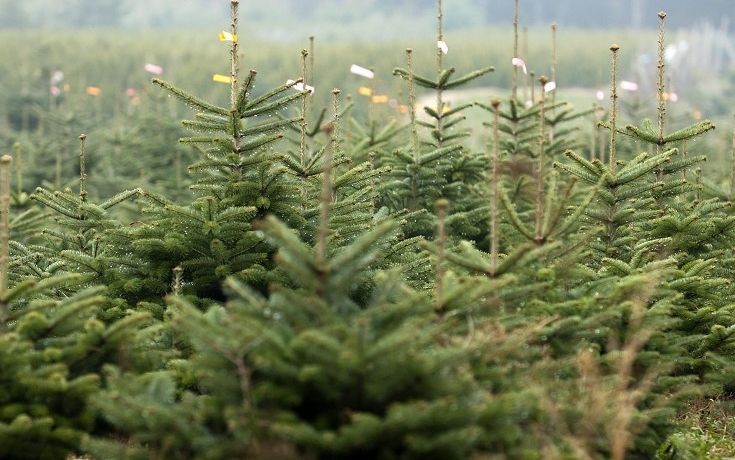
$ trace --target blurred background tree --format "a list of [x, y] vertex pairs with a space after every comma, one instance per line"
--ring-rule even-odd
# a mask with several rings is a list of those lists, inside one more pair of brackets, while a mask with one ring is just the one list
[[[228, 20], [227, 3], [214, 0], [192, 0], [185, 2], [174, 0], [160, 0], [153, 2], [142, 0], [76, 0], [69, 2], [56, 2], [49, 0], [28, 0], [23, 2], [1, 0], [2, 12], [0, 24], [3, 28], [21, 28], [40, 27], [53, 28], [122, 26], [128, 28], [167, 27], [218, 27]], [[662, 8], [670, 15], [669, 30], [690, 26], [703, 21], [719, 24], [732, 13], [731, 2], [727, 0], [706, 0], [697, 3], [695, 8], [690, 0], [668, 0], [664, 2], [648, 2], [641, 0], [591, 0], [583, 2], [572, 0], [559, 0], [551, 3], [546, 0], [526, 0], [523, 5], [527, 15], [524, 21], [533, 26], [557, 22], [568, 27], [595, 28], [629, 28], [638, 29], [656, 27], [644, 19], [654, 16]], [[344, 0], [337, 6], [333, 0], [317, 0], [310, 2], [299, 0], [274, 0], [267, 2], [243, 2], [243, 21], [253, 20], [266, 28], [291, 17], [292, 22], [315, 21], [345, 21], [349, 23], [365, 23], [371, 16], [412, 18], [415, 30], [432, 28], [434, 19], [434, 2], [415, 0]], [[453, 0], [448, 6], [452, 11], [452, 17], [447, 19], [445, 26], [448, 30], [487, 25], [507, 25], [513, 14], [513, 2], [489, 0]], [[403, 27], [398, 33], [405, 34], [412, 32]]]

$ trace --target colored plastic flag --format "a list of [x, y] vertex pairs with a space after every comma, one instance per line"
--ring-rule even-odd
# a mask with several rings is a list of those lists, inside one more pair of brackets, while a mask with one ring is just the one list
[[218, 74], [214, 74], [212, 78], [214, 82], [225, 83], [229, 83], [231, 82], [231, 78], [229, 76]]
[[629, 81], [620, 81], [620, 88], [625, 90], [632, 91], [637, 91], [639, 87], [637, 83]]
[[137, 90], [133, 88], [127, 88], [125, 93], [126, 95], [129, 99], [132, 105], [139, 105], [141, 101], [141, 99], [139, 95]]
[[374, 72], [368, 69], [362, 67], [355, 64], [352, 64], [350, 68], [350, 72], [356, 75], [361, 76], [368, 79], [373, 79], [374, 77]]
[[358, 94], [364, 96], [372, 96], [372, 89], [368, 87], [362, 86], [358, 88]]
[[163, 68], [160, 66], [151, 63], [147, 63], [144, 67], [145, 71], [157, 75], [161, 75], [163, 72]]
[[220, 41], [226, 41], [237, 42], [237, 35], [224, 31], [219, 32], [219, 37]]
[[437, 42], [437, 46], [439, 50], [441, 50], [443, 54], [447, 54], [448, 52], [448, 46], [446, 43], [446, 42], [440, 40], [440, 41]]
[[293, 80], [289, 79], [288, 81], [287, 79], [287, 84], [293, 84], [293, 88], [298, 91], [302, 91], [307, 90], [311, 94], [315, 93], [314, 92], [314, 87], [309, 85], [305, 85], [301, 82], [295, 83], [295, 80]]
[[525, 75], [526, 73], [527, 75], [527, 70], [526, 65], [523, 59], [515, 57], [511, 60], [512, 65], [519, 67], [521, 67]]
[[86, 94], [93, 96], [100, 96], [102, 91], [99, 87], [92, 86], [88, 86], [86, 89]]
[[373, 95], [371, 99], [372, 104], [373, 103], [380, 104], [388, 103], [389, 99], [390, 98], [386, 95]]
[[549, 81], [551, 82], [547, 82], [544, 86], [544, 92], [550, 92], [556, 89], [556, 83], [553, 81]]
[[63, 71], [59, 70], [56, 70], [52, 72], [50, 79], [50, 84], [56, 86], [60, 85], [63, 81], [64, 79], [64, 75]]

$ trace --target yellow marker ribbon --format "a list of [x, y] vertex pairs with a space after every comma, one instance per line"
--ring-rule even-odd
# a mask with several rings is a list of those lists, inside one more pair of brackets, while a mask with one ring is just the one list
[[220, 41], [228, 41], [237, 42], [237, 35], [224, 31], [219, 32], [219, 37]]
[[368, 87], [362, 86], [358, 88], [358, 94], [362, 95], [363, 96], [371, 96], [372, 94], [372, 89]]
[[101, 95], [102, 90], [98, 87], [92, 86], [88, 86], [86, 89], [86, 94], [93, 96], [97, 96]]
[[372, 103], [381, 104], [387, 103], [389, 101], [389, 97], [386, 95], [373, 95], [371, 99]]
[[214, 82], [227, 83], [230, 84], [231, 80], [230, 76], [223, 75], [219, 74], [214, 74], [212, 78]]

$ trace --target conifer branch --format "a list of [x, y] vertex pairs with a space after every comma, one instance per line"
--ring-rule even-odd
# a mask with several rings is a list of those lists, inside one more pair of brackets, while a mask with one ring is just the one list
[[[468, 103], [464, 104], [460, 104], [448, 110], [445, 110], [444, 115], [445, 116], [449, 117], [458, 113], [467, 108], [475, 105], [475, 103]], [[449, 128], [454, 124], [465, 119], [465, 117], [457, 117], [445, 123], [445, 128]]]
[[[262, 148], [268, 144], [275, 142], [275, 141], [284, 137], [283, 133], [276, 133], [274, 134], [266, 134], [255, 137], [252, 139], [240, 144], [238, 147], [237, 153], [252, 153], [257, 151]], [[247, 159], [242, 159], [239, 164], [243, 165], [247, 164]], [[256, 161], [260, 163], [260, 160]]]
[[[544, 211], [543, 220], [541, 227], [541, 240], [546, 241], [561, 217], [564, 207], [566, 206], [573, 187], [576, 182], [575, 177], [568, 181], [561, 193], [556, 192], [558, 176], [558, 171], [553, 171], [547, 175], [549, 181], [548, 185], [548, 189], [557, 193], [546, 193], [545, 200], [543, 207]], [[557, 199], [560, 205], [554, 209]]]
[[639, 178], [665, 163], [671, 161], [671, 157], [679, 152], [677, 149], [670, 149], [660, 154], [645, 160], [639, 163], [628, 163], [621, 169], [615, 180], [616, 185], [623, 185], [633, 181]]
[[401, 68], [393, 68], [393, 75], [409, 80], [418, 85], [430, 89], [437, 90], [438, 86], [437, 81], [422, 76], [417, 74], [412, 73], [410, 70]]
[[526, 264], [530, 261], [536, 261], [546, 254], [561, 247], [561, 242], [553, 242], [540, 246], [536, 245], [535, 242], [524, 244], [516, 248], [501, 260], [496, 272], [496, 278], [511, 272], [510, 271]]
[[667, 143], [687, 140], [715, 129], [715, 125], [709, 120], [705, 120], [664, 136], [662, 143]]
[[[299, 118], [295, 117], [285, 119], [275, 120], [246, 127], [240, 131], [240, 134], [245, 137], [282, 130], [282, 129], [292, 125], [293, 123], [298, 122]], [[242, 145], [241, 150], [242, 152]]]
[[57, 202], [55, 198], [61, 196], [58, 192], [53, 194], [42, 188], [38, 187], [31, 196], [31, 198], [42, 203], [67, 217], [77, 220], [81, 219], [81, 215], [73, 210], [68, 209]]
[[567, 148], [564, 153], [565, 156], [571, 159], [581, 166], [590, 173], [599, 177], [600, 176], [607, 174], [609, 175], [609, 171], [607, 167], [598, 159], [594, 159], [590, 161], [573, 151]]
[[463, 76], [455, 79], [451, 81], [445, 83], [442, 87], [444, 89], [451, 89], [457, 87], [487, 74], [495, 71], [495, 66], [490, 66], [481, 69], [470, 72]]
[[593, 174], [588, 171], [577, 166], [578, 165], [567, 164], [559, 162], [554, 162], [553, 167], [566, 172], [581, 179], [590, 184], [594, 184], [598, 183], [600, 176]]
[[193, 107], [203, 111], [215, 113], [226, 116], [230, 116], [231, 114], [229, 110], [209, 103], [175, 87], [169, 83], [154, 77], [152, 83], [156, 84], [184, 102]]
[[[575, 212], [564, 220], [558, 228], [554, 229], [556, 226], [556, 221], [553, 226], [549, 228], [549, 236], [555, 236], [562, 235], [568, 231], [572, 226], [578, 223], [579, 219], [586, 211], [596, 196], [598, 196], [598, 192], [600, 189], [599, 185], [591, 190], [586, 197], [580, 204], [576, 206]], [[571, 186], [567, 189], [571, 192]], [[561, 211], [557, 214], [561, 217]]]
[[[599, 196], [608, 206], [628, 200], [646, 195], [656, 188], [662, 187], [662, 184], [656, 184], [655, 182], [651, 182], [640, 185], [636, 185], [619, 189], [615, 188], [611, 190], [604, 188], [600, 188], [598, 191]], [[604, 186], [610, 186], [610, 184], [605, 181]]]
[[[247, 118], [263, 114], [271, 113], [281, 109], [286, 104], [299, 98], [304, 96], [304, 93], [309, 93], [308, 89], [301, 92], [296, 92], [280, 98], [265, 104], [260, 104], [265, 98], [257, 98], [259, 99], [257, 103], [254, 101], [246, 105], [245, 109], [240, 114], [240, 118]], [[277, 94], [294, 85], [296, 83], [283, 85], [277, 88], [276, 94]]]
[[227, 134], [232, 134], [232, 116], [222, 116], [217, 114], [205, 113], [197, 113], [195, 116], [196, 120], [185, 120], [181, 123], [189, 129], [204, 132], [211, 132], [224, 131], [229, 133]]
[[[255, 80], [257, 76], [257, 71], [252, 69], [248, 73], [248, 74], [245, 78], [245, 80], [238, 91], [238, 98], [237, 103], [235, 107], [235, 113], [241, 113], [250, 102], [251, 91], [255, 83]], [[292, 83], [295, 84], [296, 82]]]
[[[313, 138], [318, 132], [319, 134], [325, 115], [326, 117], [327, 108], [323, 106], [316, 119], [313, 123], [313, 127], [309, 132], [308, 130], [306, 135]], [[344, 112], [350, 108], [353, 104], [347, 104], [347, 107], [344, 108], [343, 111]], [[314, 104], [312, 102], [311, 106], [313, 111]]]
[[[705, 155], [695, 156], [696, 157], [683, 158], [680, 160], [666, 162], [662, 164], [664, 174], [668, 174], [673, 172], [682, 171], [686, 171], [686, 168], [700, 162], [706, 161], [707, 157]], [[686, 183], [686, 175], [681, 178], [682, 182]]]
[[500, 191], [501, 204], [502, 203], [510, 218], [510, 222], [523, 236], [532, 241], [535, 241], [535, 235], [530, 230], [526, 228], [525, 224], [515, 208], [510, 198], [501, 186]]

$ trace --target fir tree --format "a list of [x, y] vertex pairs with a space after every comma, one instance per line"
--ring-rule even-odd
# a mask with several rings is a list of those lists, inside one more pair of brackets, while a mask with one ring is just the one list
[[[0, 241], [0, 454], [4, 458], [63, 458], [82, 451], [97, 458], [141, 459], [300, 458], [507, 458], [653, 458], [664, 446], [685, 400], [732, 389], [733, 326], [731, 196], [703, 185], [689, 170], [704, 158], [689, 155], [686, 142], [714, 128], [709, 121], [670, 131], [663, 86], [664, 13], [660, 14], [657, 123], [618, 126], [616, 67], [618, 48], [613, 45], [612, 110], [601, 126], [611, 136], [607, 154], [584, 156], [572, 121], [591, 112], [571, 110], [546, 86], [556, 79], [556, 25], [552, 25], [552, 78], [540, 77], [532, 84], [530, 105], [518, 95], [518, 65], [510, 98], [448, 108], [444, 92], [491, 72], [490, 66], [454, 79], [455, 69], [445, 67], [442, 1], [438, 1], [437, 76], [415, 74], [411, 49], [406, 67], [393, 73], [407, 80], [412, 107], [418, 86], [432, 90], [438, 104], [404, 126], [399, 121], [381, 126], [371, 109], [366, 125], [338, 89], [332, 90], [331, 116], [313, 110], [313, 47], [301, 53], [302, 77], [256, 94], [254, 70], [241, 79], [237, 19], [239, 1], [231, 0], [232, 27], [220, 37], [230, 45], [230, 105], [214, 105], [157, 78], [153, 83], [197, 111], [184, 125], [196, 133], [180, 141], [199, 157], [189, 168], [195, 180], [187, 193], [133, 189], [96, 204], [87, 187], [84, 138], [82, 142], [78, 193], [38, 187], [31, 197], [47, 209], [10, 216], [9, 161], [4, 159]], [[464, 111], [473, 104], [484, 108], [491, 118], [484, 126], [487, 151], [473, 151], [465, 140]], [[140, 207], [129, 226], [113, 210], [134, 198]], [[622, 136], [647, 145], [644, 153], [619, 149]], [[518, 5], [516, 1], [514, 58], [518, 59]], [[31, 233], [41, 219], [49, 219], [42, 234]], [[176, 164], [177, 149], [160, 164]]]
[[[435, 225], [432, 221], [431, 214], [421, 214], [424, 210], [431, 209], [435, 200], [445, 198], [453, 202], [453, 213], [451, 225], [459, 231], [467, 232], [467, 236], [476, 236], [476, 222], [482, 218], [482, 210], [478, 208], [478, 202], [470, 199], [475, 193], [467, 186], [483, 176], [484, 168], [482, 158], [468, 149], [460, 141], [470, 133], [460, 128], [464, 118], [462, 111], [472, 106], [471, 102], [450, 108], [444, 98], [444, 92], [458, 87], [493, 71], [492, 66], [470, 72], [460, 77], [452, 78], [457, 70], [453, 67], [445, 68], [444, 55], [448, 50], [443, 36], [442, 5], [439, 0], [436, 63], [436, 77], [426, 77], [415, 73], [412, 64], [412, 49], [407, 49], [407, 68], [396, 68], [392, 73], [407, 80], [411, 111], [411, 142], [404, 148], [396, 151], [383, 161], [390, 166], [391, 181], [386, 182], [382, 199], [389, 208], [397, 211], [404, 209], [414, 213], [407, 228], [409, 235], [430, 236]], [[429, 121], [420, 118], [415, 112], [417, 87], [431, 89], [436, 97], [436, 107], [423, 107]], [[419, 128], [428, 130], [429, 137], [420, 136]]]
[[[97, 419], [88, 399], [99, 390], [101, 368], [106, 363], [115, 362], [123, 351], [133, 329], [146, 320], [147, 315], [134, 313], [122, 320], [105, 324], [104, 308], [107, 303], [104, 287], [91, 285], [86, 269], [76, 272], [77, 266], [56, 263], [57, 269], [39, 272], [39, 267], [51, 266], [55, 263], [38, 262], [29, 270], [21, 272], [18, 267], [28, 265], [28, 257], [10, 251], [11, 245], [9, 171], [11, 156], [2, 157], [2, 202], [0, 230], [0, 339], [2, 344], [0, 355], [0, 379], [3, 390], [0, 399], [0, 454], [3, 458], [14, 459], [30, 458], [63, 459], [81, 450], [81, 443], [96, 427]], [[80, 230], [78, 242], [84, 241], [84, 232], [96, 225], [92, 224]], [[12, 245], [17, 249], [27, 247], [17, 243]], [[38, 254], [35, 259], [43, 259], [46, 254]]]
[[[184, 121], [184, 126], [203, 135], [183, 138], [179, 142], [194, 146], [202, 158], [188, 168], [199, 177], [190, 189], [196, 194], [189, 204], [176, 204], [167, 198], [148, 192], [141, 196], [144, 214], [153, 218], [116, 234], [116, 246], [119, 255], [134, 253], [134, 265], [120, 267], [127, 280], [119, 294], [132, 301], [155, 301], [169, 291], [176, 266], [182, 269], [182, 285], [186, 291], [203, 298], [222, 299], [221, 283], [227, 276], [236, 275], [254, 282], [265, 283], [271, 250], [252, 229], [252, 222], [268, 214], [276, 215], [295, 226], [303, 224], [297, 185], [289, 172], [288, 165], [274, 147], [283, 136], [283, 130], [298, 123], [299, 119], [274, 117], [303, 95], [292, 89], [299, 81], [285, 84], [259, 95], [253, 92], [257, 72], [251, 71], [240, 83], [237, 32], [237, 15], [233, 14], [231, 37], [230, 107], [221, 107], [208, 103], [159, 79], [153, 79], [154, 83], [197, 110], [196, 119]], [[238, 3], [233, 1], [232, 6], [236, 12]]]

